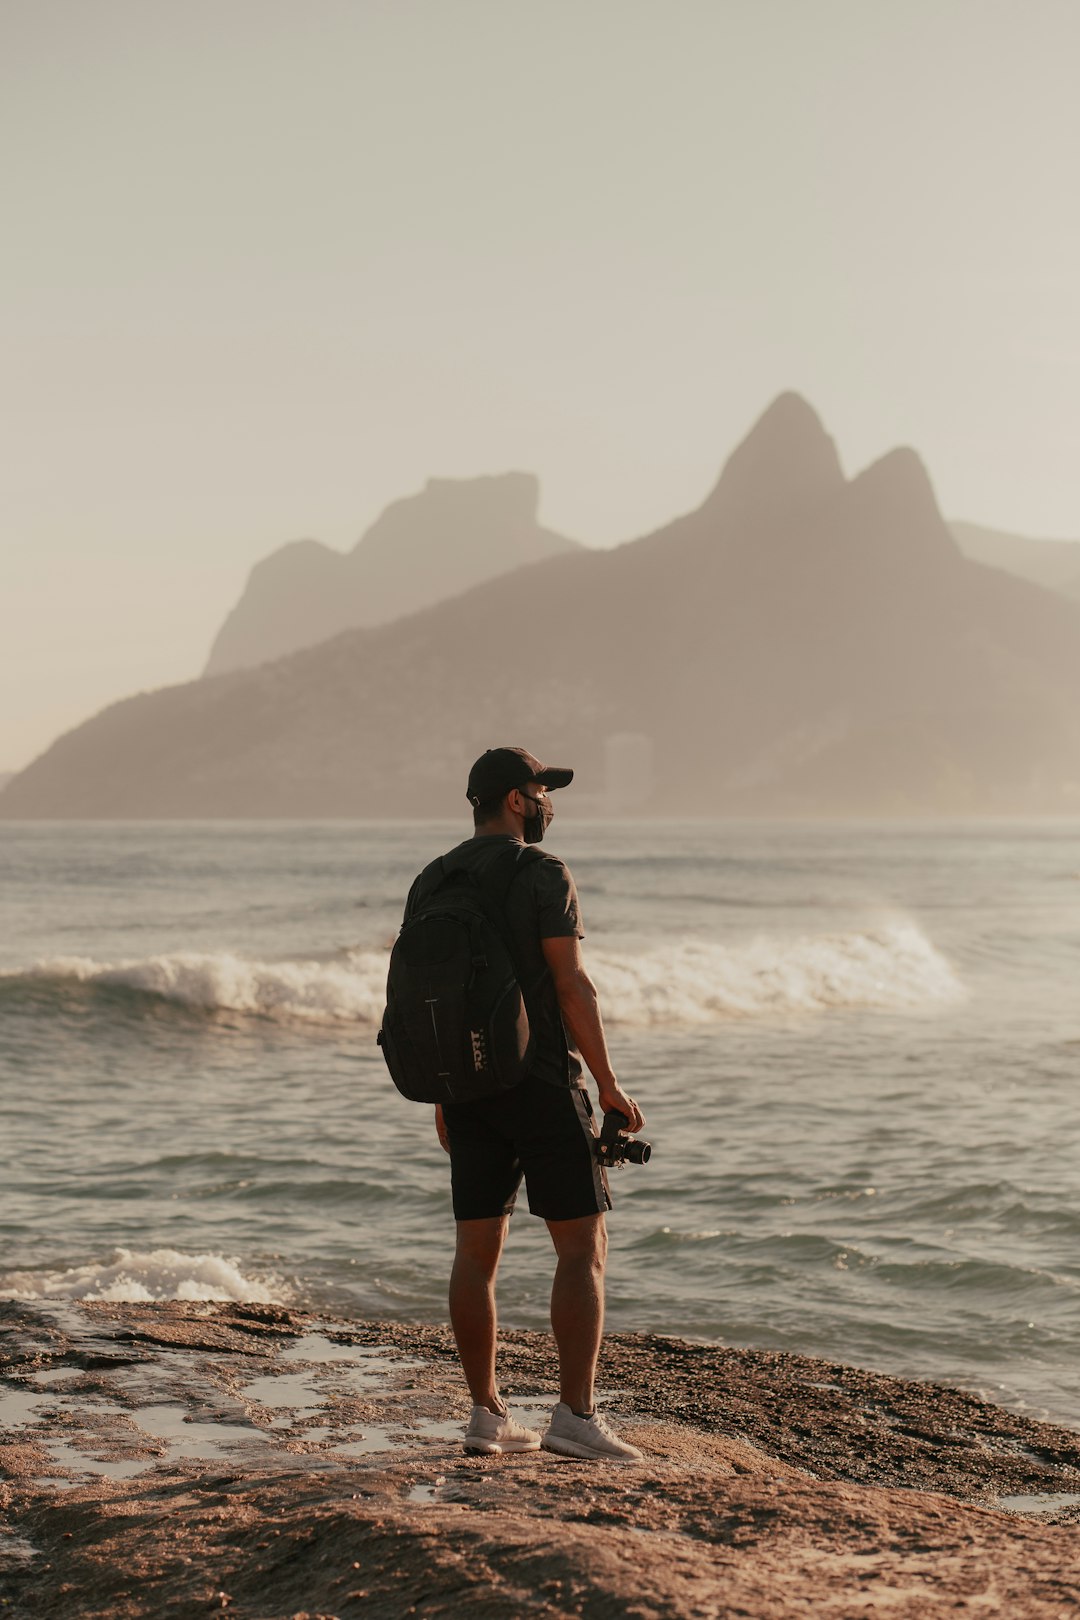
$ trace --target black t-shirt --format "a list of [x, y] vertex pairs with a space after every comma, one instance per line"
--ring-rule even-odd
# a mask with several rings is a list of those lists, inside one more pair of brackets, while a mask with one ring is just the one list
[[[581, 1057], [564, 1027], [554, 987], [540, 943], [544, 938], [567, 937], [583, 938], [577, 892], [572, 875], [561, 859], [547, 851], [539, 851], [540, 859], [531, 853], [514, 877], [507, 894], [505, 914], [529, 1014], [535, 1045], [529, 1074], [561, 1087], [582, 1085]], [[509, 834], [471, 837], [442, 858], [445, 869], [479, 873], [504, 856], [506, 848], [515, 848], [521, 857], [527, 846]], [[405, 908], [404, 921], [412, 916], [419, 879], [411, 887]]]

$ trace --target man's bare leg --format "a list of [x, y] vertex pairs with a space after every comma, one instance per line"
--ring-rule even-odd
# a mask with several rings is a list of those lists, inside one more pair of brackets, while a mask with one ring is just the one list
[[449, 1299], [450, 1317], [464, 1374], [473, 1402], [495, 1412], [502, 1409], [495, 1371], [497, 1327], [495, 1296], [495, 1280], [508, 1225], [508, 1216], [458, 1221], [456, 1251], [450, 1282]]
[[607, 1250], [605, 1215], [599, 1214], [572, 1220], [546, 1222], [558, 1257], [551, 1298], [551, 1322], [560, 1360], [560, 1399], [577, 1414], [593, 1412], [594, 1382], [604, 1323], [604, 1274]]

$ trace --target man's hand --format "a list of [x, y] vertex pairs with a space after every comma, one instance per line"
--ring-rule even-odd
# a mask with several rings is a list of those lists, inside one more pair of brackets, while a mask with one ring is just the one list
[[436, 1105], [435, 1114], [436, 1131], [440, 1145], [448, 1155], [450, 1151], [450, 1145], [443, 1112], [442, 1105]]
[[606, 1085], [598, 1087], [600, 1106], [605, 1113], [617, 1111], [627, 1116], [628, 1123], [625, 1129], [629, 1134], [636, 1134], [642, 1130], [646, 1122], [645, 1117], [637, 1103], [625, 1093], [616, 1081]]

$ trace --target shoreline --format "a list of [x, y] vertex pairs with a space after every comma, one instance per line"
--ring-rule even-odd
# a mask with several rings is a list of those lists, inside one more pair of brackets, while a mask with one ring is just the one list
[[[1080, 1610], [1074, 1526], [1080, 1522], [1080, 1433], [1016, 1415], [963, 1392], [785, 1352], [736, 1350], [645, 1333], [608, 1335], [600, 1363], [603, 1404], [647, 1459], [631, 1467], [572, 1462], [542, 1453], [507, 1458], [465, 1457], [459, 1437], [469, 1409], [448, 1329], [435, 1325], [341, 1319], [263, 1305], [0, 1304], [0, 1592], [3, 1614], [127, 1619], [224, 1611], [253, 1620], [371, 1617], [652, 1616], [843, 1617], [877, 1612], [917, 1620], [938, 1609], [1039, 1620]], [[555, 1398], [551, 1337], [522, 1329], [500, 1335], [500, 1382], [512, 1408], [538, 1424]]]

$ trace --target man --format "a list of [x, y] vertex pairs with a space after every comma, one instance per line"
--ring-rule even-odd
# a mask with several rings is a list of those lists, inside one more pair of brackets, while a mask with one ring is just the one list
[[[505, 893], [504, 916], [534, 1038], [529, 1070], [516, 1087], [476, 1101], [449, 1103], [435, 1111], [439, 1140], [450, 1156], [457, 1236], [449, 1299], [451, 1322], [474, 1406], [464, 1440], [467, 1452], [496, 1453], [544, 1449], [570, 1456], [634, 1462], [642, 1453], [616, 1436], [594, 1407], [594, 1381], [603, 1327], [606, 1244], [605, 1212], [611, 1205], [605, 1173], [591, 1150], [597, 1127], [582, 1079], [582, 1056], [597, 1084], [601, 1109], [626, 1114], [630, 1133], [641, 1130], [645, 1117], [621, 1088], [611, 1067], [595, 990], [582, 962], [580, 913], [574, 879], [560, 858], [547, 853], [521, 861]], [[530, 1210], [548, 1225], [557, 1257], [550, 1317], [560, 1363], [560, 1400], [543, 1437], [510, 1417], [497, 1387], [495, 1278], [521, 1178], [525, 1178]], [[553, 815], [550, 793], [571, 783], [573, 770], [545, 766], [521, 747], [489, 749], [472, 767], [466, 794], [473, 807], [474, 835], [443, 858], [444, 871], [480, 874], [516, 846], [519, 853], [541, 841]], [[414, 883], [404, 913], [410, 918], [418, 889]]]

